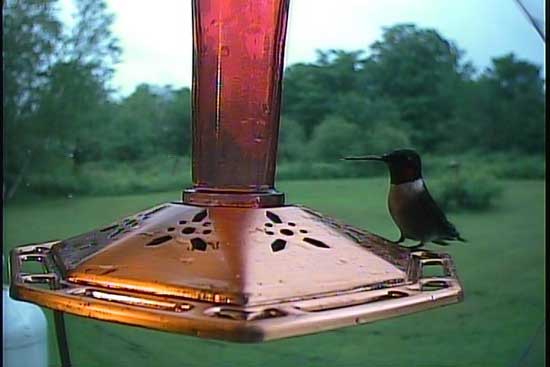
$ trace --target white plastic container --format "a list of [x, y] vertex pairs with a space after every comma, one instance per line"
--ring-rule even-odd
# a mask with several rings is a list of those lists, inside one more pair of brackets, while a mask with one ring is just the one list
[[48, 362], [47, 329], [47, 323], [46, 318], [41, 308], [30, 303], [17, 301], [9, 297], [9, 287], [3, 284], [3, 367], [46, 367]]

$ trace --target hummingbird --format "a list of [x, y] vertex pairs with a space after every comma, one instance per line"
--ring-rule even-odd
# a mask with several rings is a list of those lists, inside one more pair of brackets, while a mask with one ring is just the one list
[[345, 157], [344, 160], [367, 160], [382, 161], [388, 166], [390, 173], [390, 188], [388, 198], [388, 207], [390, 214], [400, 231], [400, 237], [395, 243], [400, 243], [408, 239], [419, 241], [419, 244], [409, 248], [420, 248], [429, 242], [444, 246], [449, 245], [446, 241], [456, 240], [466, 242], [460, 235], [456, 228], [447, 218], [429, 192], [422, 176], [420, 155], [412, 149], [398, 149], [380, 156], [372, 155], [357, 157]]

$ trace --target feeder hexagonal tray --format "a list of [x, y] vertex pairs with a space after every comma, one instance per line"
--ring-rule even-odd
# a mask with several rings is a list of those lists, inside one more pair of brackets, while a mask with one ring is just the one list
[[[411, 251], [370, 233], [338, 222], [304, 207], [288, 206], [268, 208], [199, 207], [180, 203], [166, 203], [105, 227], [67, 240], [21, 246], [11, 252], [11, 296], [56, 310], [87, 317], [174, 332], [241, 342], [255, 342], [310, 333], [363, 323], [456, 302], [462, 299], [462, 288], [449, 255], [423, 251]], [[23, 267], [28, 260], [43, 264], [44, 273], [23, 272]], [[439, 276], [423, 276], [423, 267], [440, 266]]]

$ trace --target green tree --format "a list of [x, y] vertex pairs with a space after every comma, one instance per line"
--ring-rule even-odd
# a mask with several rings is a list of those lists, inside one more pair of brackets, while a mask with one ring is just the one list
[[40, 94], [47, 81], [47, 72], [54, 61], [55, 52], [59, 49], [61, 38], [61, 25], [55, 16], [55, 10], [56, 0], [42, 0], [16, 1], [12, 0], [3, 2], [3, 47], [2, 51], [3, 67], [3, 138], [4, 147], [3, 166], [5, 178], [3, 188], [3, 197], [8, 200], [15, 192], [25, 176], [30, 170], [44, 148], [40, 141], [40, 137], [34, 133], [36, 121], [34, 117], [37, 110], [40, 106]]
[[301, 123], [308, 138], [312, 135], [314, 129], [327, 115], [337, 115], [336, 108], [340, 107], [342, 99], [338, 96], [352, 96], [359, 95], [364, 100], [364, 90], [361, 71], [363, 66], [362, 51], [354, 51], [350, 52], [339, 50], [331, 50], [327, 51], [317, 51], [317, 60], [310, 64], [296, 64], [286, 68], [283, 87], [283, 114]]
[[112, 76], [114, 67], [120, 60], [121, 49], [119, 45], [119, 41], [112, 33], [111, 27], [114, 21], [114, 14], [108, 12], [106, 4], [104, 0], [74, 0], [77, 9], [74, 15], [75, 19], [75, 23], [73, 27], [70, 31], [65, 45], [66, 49], [64, 53], [68, 59], [82, 65], [86, 65], [91, 71], [93, 76], [98, 78], [101, 82], [108, 83]]
[[337, 116], [328, 116], [315, 129], [308, 147], [310, 156], [317, 160], [329, 162], [334, 162], [345, 156], [359, 154], [363, 151], [365, 144], [365, 134], [358, 130], [355, 125]]
[[370, 127], [365, 134], [365, 141], [362, 154], [382, 154], [396, 149], [409, 148], [413, 147], [408, 131], [401, 126], [403, 122], [382, 121], [378, 121]]
[[345, 93], [355, 92], [362, 93], [365, 89], [361, 72], [364, 66], [365, 59], [362, 56], [364, 52], [362, 50], [348, 51], [331, 49], [327, 51], [318, 50], [316, 63], [320, 69], [319, 78], [321, 83], [325, 90], [338, 94]]
[[471, 69], [469, 65], [460, 63], [462, 52], [451, 42], [443, 38], [437, 31], [430, 29], [420, 29], [411, 24], [402, 24], [384, 29], [382, 40], [374, 43], [370, 48], [371, 52], [364, 69], [369, 94], [389, 99], [398, 107], [401, 117], [410, 127], [412, 141], [424, 151], [435, 151], [443, 138], [437, 131], [444, 130], [435, 128], [452, 118], [456, 108], [453, 91], [463, 80], [469, 78]]
[[285, 116], [281, 117], [278, 145], [278, 160], [283, 161], [301, 161], [310, 157], [307, 151], [307, 143], [304, 129], [300, 123]]
[[48, 72], [49, 80], [43, 91], [41, 98], [42, 103], [36, 114], [36, 128], [39, 132], [42, 140], [55, 147], [51, 153], [60, 158], [68, 156], [72, 157], [75, 169], [79, 169], [80, 165], [85, 162], [98, 159], [101, 155], [102, 144], [105, 139], [106, 127], [111, 122], [109, 96], [102, 82], [92, 74], [92, 66], [79, 63], [75, 60], [65, 62], [61, 61], [56, 63]]
[[288, 67], [285, 72], [284, 77], [283, 90], [282, 113], [290, 118], [302, 123], [307, 136], [310, 137], [315, 126], [319, 124], [320, 120], [330, 112], [330, 107], [328, 102], [330, 98], [330, 93], [321, 86], [319, 79], [319, 67], [315, 65], [301, 64], [296, 64]]
[[485, 71], [479, 81], [479, 97], [477, 107], [480, 117], [479, 122], [485, 150], [512, 151], [518, 151], [526, 153], [544, 153], [545, 99], [544, 83], [540, 75], [540, 67], [523, 60], [518, 60], [512, 53], [501, 57], [493, 59], [492, 66]]
[[115, 64], [119, 61], [120, 50], [117, 39], [110, 30], [115, 17], [108, 12], [104, 1], [92, 0], [75, 0], [76, 9], [74, 26], [67, 31], [61, 57], [49, 70], [47, 87], [42, 95], [43, 107], [39, 112], [40, 124], [45, 125], [49, 133], [44, 135], [55, 142], [61, 152], [69, 155], [73, 159], [74, 167], [77, 173], [81, 164], [87, 161], [98, 159], [103, 151], [106, 138], [103, 134], [107, 132], [111, 119], [110, 91], [108, 86]]
[[[355, 124], [359, 129], [366, 130], [372, 129], [375, 124], [379, 121], [384, 121], [397, 124], [400, 120], [400, 114], [398, 108], [391, 100], [382, 98], [370, 98], [354, 92], [344, 94], [340, 94], [334, 97], [332, 103], [332, 110], [334, 115], [340, 116], [346, 120]], [[408, 128], [408, 126], [402, 125], [402, 128]]]
[[174, 91], [169, 85], [160, 88], [146, 84], [140, 84], [132, 94], [118, 103], [111, 128], [113, 138], [110, 142], [108, 155], [110, 159], [128, 161], [133, 161], [156, 155], [175, 156], [189, 155], [191, 146], [190, 99], [190, 89], [186, 87]]
[[159, 136], [158, 125], [161, 119], [162, 108], [161, 99], [158, 95], [154, 93], [151, 86], [146, 84], [140, 84], [133, 93], [122, 101], [118, 106], [115, 118], [115, 123], [112, 127], [112, 132], [111, 149], [109, 156], [116, 160], [129, 161], [134, 161], [158, 153], [162, 142], [155, 138]]
[[182, 155], [189, 156], [191, 152], [191, 89], [184, 87], [178, 90], [167, 89], [166, 99], [164, 100], [163, 115], [161, 121], [161, 134], [159, 144], [164, 144], [167, 154], [182, 156]]

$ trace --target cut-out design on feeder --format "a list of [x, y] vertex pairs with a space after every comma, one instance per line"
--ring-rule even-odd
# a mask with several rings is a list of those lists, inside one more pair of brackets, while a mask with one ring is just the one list
[[396, 298], [400, 298], [409, 296], [407, 293], [398, 291], [389, 291], [387, 294], [388, 298], [392, 298], [390, 299]]
[[155, 296], [151, 297], [134, 296], [109, 290], [85, 289], [79, 289], [75, 291], [72, 291], [71, 294], [81, 296], [85, 296], [104, 301], [153, 309], [164, 310], [162, 311], [183, 312], [193, 309], [193, 305], [186, 303], [169, 301], [161, 299]]
[[422, 270], [421, 275], [423, 278], [438, 277], [444, 277], [448, 275], [449, 274], [446, 274], [442, 264], [438, 263], [424, 263], [422, 266]]
[[102, 229], [98, 232], [105, 232], [114, 231], [108, 234], [108, 239], [114, 239], [121, 234], [131, 232], [137, 228], [142, 222], [147, 220], [153, 215], [167, 208], [167, 205], [164, 205], [157, 208], [144, 213], [143, 212], [133, 216], [122, 219], [119, 223], [116, 223]]
[[133, 218], [134, 219], [128, 219], [123, 222], [124, 225], [128, 227], [134, 227], [138, 225], [139, 223], [137, 219]]
[[[346, 229], [345, 228], [344, 233], [355, 242], [359, 244], [362, 244], [363, 241], [361, 239], [361, 233], [357, 233], [357, 232]], [[371, 247], [370, 244], [366, 244], [365, 247], [369, 248]]]
[[283, 250], [286, 246], [286, 241], [281, 239], [276, 239], [271, 245], [273, 252], [277, 252]]
[[192, 219], [193, 222], [201, 222], [207, 215], [207, 210], [203, 210], [195, 215]]
[[192, 248], [193, 250], [206, 251], [207, 247], [207, 243], [202, 239], [197, 237], [196, 238], [192, 238], [191, 241]]
[[118, 224], [114, 224], [107, 227], [103, 227], [105, 228], [100, 229], [100, 232], [107, 232], [112, 230], [118, 227]]
[[323, 242], [319, 240], [314, 239], [309, 237], [306, 237], [302, 240], [305, 242], [311, 245], [321, 248], [331, 248]]
[[282, 229], [281, 228], [280, 233], [287, 236], [291, 236], [294, 235], [294, 232], [288, 229]]
[[96, 245], [96, 243], [92, 242], [88, 242], [83, 244], [79, 246], [78, 245], [78, 249], [80, 249], [80, 250], [92, 247]]
[[283, 222], [279, 216], [271, 211], [266, 211], [266, 215], [272, 222], [280, 224], [283, 223]]
[[212, 230], [208, 229], [207, 229], [203, 231], [203, 234], [208, 234], [212, 233]]
[[125, 228], [123, 227], [117, 227], [119, 228], [107, 236], [112, 239], [114, 238], [123, 232], [124, 232]]
[[443, 289], [449, 287], [449, 285], [446, 281], [442, 280], [430, 280], [423, 283], [422, 282], [421, 289], [423, 291], [435, 291]]
[[167, 235], [165, 236], [158, 237], [152, 240], [145, 245], [146, 246], [150, 247], [154, 246], [158, 246], [172, 239], [172, 236]]
[[394, 300], [400, 298], [408, 297], [410, 295], [406, 293], [398, 291], [390, 291], [387, 293], [382, 295], [359, 301], [353, 302], [347, 304], [337, 305], [330, 307], [316, 305], [311, 307], [295, 307], [298, 309], [305, 312], [316, 313], [320, 312], [333, 311], [345, 308], [351, 306], [356, 306], [365, 305], [381, 301], [390, 300]]
[[[55, 283], [56, 278], [54, 274], [27, 274], [21, 276], [21, 279], [24, 283], [31, 284], [36, 287], [45, 291], [50, 290]], [[41, 271], [45, 271], [42, 268]]]
[[242, 310], [225, 307], [218, 307], [209, 310], [205, 310], [205, 315], [221, 318], [225, 318], [235, 320], [239, 320], [248, 321], [279, 317], [286, 316], [286, 313], [278, 309], [272, 308], [262, 310], [254, 311]]
[[186, 227], [180, 231], [184, 234], [191, 234], [195, 232], [195, 228], [193, 227]]
[[167, 208], [168, 206], [166, 205], [164, 205], [147, 212], [142, 216], [147, 217], [148, 217], [161, 211]]
[[[266, 216], [273, 222], [264, 222], [264, 232], [268, 235], [274, 235], [274, 227], [280, 224], [284, 224], [280, 216], [271, 211], [266, 211]], [[309, 233], [309, 231], [305, 229], [301, 229], [297, 223], [292, 221], [286, 223], [291, 228], [283, 228], [279, 229], [279, 233], [285, 236], [292, 236], [298, 233], [303, 234]], [[318, 247], [330, 247], [319, 241], [312, 239], [313, 243], [309, 242], [311, 244]]]

